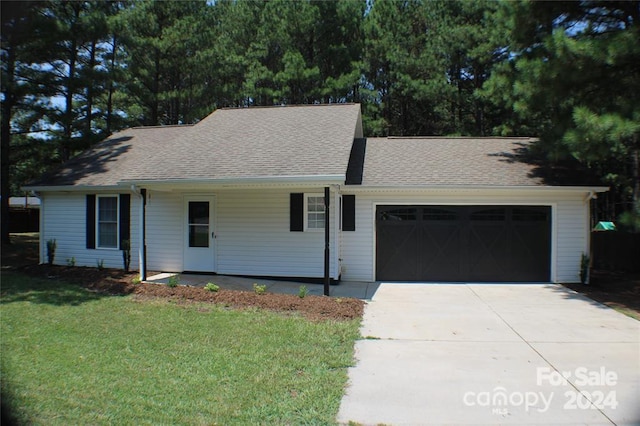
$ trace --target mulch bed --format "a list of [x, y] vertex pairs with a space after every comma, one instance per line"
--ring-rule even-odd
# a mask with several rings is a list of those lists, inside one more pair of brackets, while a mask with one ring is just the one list
[[591, 270], [590, 281], [589, 285], [579, 284], [563, 284], [567, 287], [585, 295], [590, 298], [611, 307], [624, 307], [634, 311], [640, 315], [640, 274], [607, 271], [601, 270]]
[[[38, 265], [37, 239], [29, 244], [23, 244], [26, 249], [18, 250], [11, 246], [2, 245], [2, 269], [19, 271], [26, 274], [46, 278], [54, 278], [81, 285], [91, 290], [112, 294], [134, 294], [139, 298], [159, 297], [187, 303], [194, 302], [214, 303], [225, 306], [242, 308], [254, 307], [283, 312], [298, 312], [307, 317], [316, 320], [330, 319], [343, 320], [362, 317], [364, 302], [360, 300], [347, 298], [338, 299], [309, 295], [302, 299], [294, 295], [275, 294], [271, 293], [260, 295], [250, 292], [235, 291], [222, 289], [216, 293], [209, 292], [201, 288], [180, 286], [173, 288], [158, 284], [132, 284], [133, 279], [139, 275], [135, 272], [125, 274], [123, 270]], [[610, 307], [623, 307], [635, 311], [640, 319], [640, 274], [592, 270], [590, 285], [566, 284], [564, 285]]]
[[136, 272], [126, 273], [122, 270], [79, 267], [40, 265], [31, 265], [14, 269], [28, 275], [43, 278], [56, 279], [80, 285], [92, 291], [115, 295], [133, 295], [138, 299], [161, 298], [184, 303], [210, 303], [235, 308], [257, 308], [280, 312], [293, 313], [297, 312], [311, 320], [348, 320], [362, 317], [364, 306], [363, 300], [351, 298], [338, 298], [308, 295], [303, 298], [294, 295], [270, 293], [260, 294], [253, 292], [221, 289], [216, 293], [197, 287], [180, 285], [173, 288], [163, 284], [133, 284], [133, 280], [140, 275]]

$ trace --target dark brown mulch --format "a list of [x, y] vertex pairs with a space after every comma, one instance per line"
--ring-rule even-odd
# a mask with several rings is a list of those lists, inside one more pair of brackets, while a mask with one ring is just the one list
[[591, 270], [590, 284], [565, 284], [566, 287], [583, 294], [592, 299], [611, 307], [618, 308], [626, 308], [633, 311], [637, 314], [635, 318], [640, 318], [640, 274], [595, 270]]
[[203, 302], [236, 308], [247, 308], [252, 307], [290, 313], [297, 312], [312, 320], [348, 320], [362, 317], [364, 305], [362, 300], [351, 298], [338, 298], [308, 295], [303, 298], [293, 295], [271, 293], [259, 294], [252, 292], [221, 289], [217, 292], [210, 292], [200, 287], [184, 286], [170, 287], [163, 284], [133, 284], [133, 280], [139, 275], [135, 272], [126, 273], [122, 270], [75, 267], [40, 265], [32, 265], [14, 269], [31, 276], [59, 279], [64, 281], [81, 285], [93, 291], [115, 295], [134, 294], [138, 299], [153, 298], [162, 298], [180, 302], [193, 303]]

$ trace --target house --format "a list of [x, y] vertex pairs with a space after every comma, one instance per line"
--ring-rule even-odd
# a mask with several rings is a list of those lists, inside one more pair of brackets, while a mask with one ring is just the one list
[[334, 104], [259, 108], [219, 109], [195, 125], [134, 128], [119, 132], [28, 187], [41, 197], [40, 260], [46, 260], [46, 240], [57, 240], [56, 264], [73, 257], [77, 265], [122, 267], [122, 240], [130, 240], [133, 262], [145, 276], [146, 270], [173, 272], [192, 271], [234, 275], [344, 279], [355, 281], [434, 281], [579, 282], [581, 255], [589, 252], [589, 200], [607, 187], [549, 185], [535, 164], [524, 160], [530, 138], [485, 138], [403, 137], [364, 138], [359, 104]]

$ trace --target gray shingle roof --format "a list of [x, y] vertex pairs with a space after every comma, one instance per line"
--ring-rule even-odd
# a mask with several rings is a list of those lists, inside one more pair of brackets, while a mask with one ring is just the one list
[[423, 186], [427, 185], [502, 186], [527, 186], [544, 185], [542, 179], [535, 176], [535, 166], [519, 160], [528, 146], [533, 140], [529, 138], [468, 138], [424, 137], [412, 138], [391, 137], [387, 138], [367, 138], [366, 144], [362, 186]]
[[228, 109], [217, 110], [196, 125], [129, 129], [115, 134], [31, 186], [54, 185], [115, 185], [120, 181], [202, 179], [242, 179], [256, 177], [310, 176], [336, 175], [345, 177], [352, 141], [357, 135], [360, 108], [358, 104], [322, 105]]
[[29, 184], [29, 186], [113, 186], [135, 174], [145, 163], [149, 159], [161, 152], [166, 151], [172, 142], [189, 130], [193, 126], [163, 126], [159, 127], [143, 127], [127, 129], [116, 133], [88, 150], [78, 155], [50, 173], [45, 174], [42, 178]]

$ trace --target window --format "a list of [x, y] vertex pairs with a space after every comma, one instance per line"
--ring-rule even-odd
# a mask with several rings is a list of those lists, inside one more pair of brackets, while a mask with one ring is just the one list
[[325, 216], [324, 195], [313, 194], [305, 196], [306, 206], [305, 204], [306, 212], [305, 216], [306, 224], [306, 229], [310, 230], [321, 229], [325, 229]]
[[416, 221], [418, 212], [417, 208], [397, 208], [397, 209], [382, 211], [379, 216], [379, 220], [384, 221]]
[[118, 213], [118, 196], [97, 196], [97, 246], [100, 248], [118, 248], [118, 234], [119, 230]]
[[514, 208], [512, 214], [512, 221], [535, 222], [544, 222], [548, 221], [548, 211], [545, 207], [540, 208], [534, 207], [524, 207], [520, 208]]
[[189, 247], [209, 247], [209, 220], [210, 216], [209, 211], [209, 202], [195, 201], [190, 201], [188, 205], [188, 216], [189, 238]]
[[424, 208], [423, 213], [423, 220], [430, 221], [454, 221], [458, 220], [457, 214], [453, 211], [443, 209], [435, 208]]
[[473, 212], [470, 217], [472, 221], [502, 221], [506, 220], [506, 208], [494, 208], [492, 209], [486, 209]]

